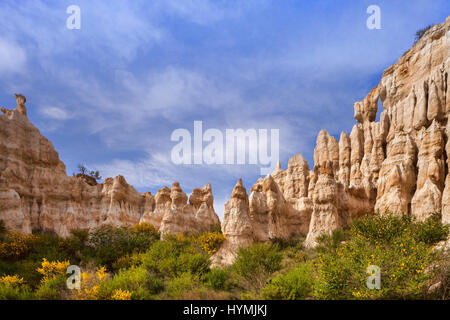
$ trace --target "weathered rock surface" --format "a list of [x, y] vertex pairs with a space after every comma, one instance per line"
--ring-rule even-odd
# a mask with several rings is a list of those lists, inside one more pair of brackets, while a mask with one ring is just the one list
[[214, 255], [212, 258], [213, 265], [226, 265], [231, 264], [234, 260], [237, 252], [239, 248], [247, 246], [254, 242], [254, 231], [250, 217], [249, 200], [246, 190], [242, 183], [242, 179], [239, 179], [232, 192], [230, 200], [225, 204], [223, 220], [221, 225], [222, 231], [226, 238], [221, 247]]
[[192, 232], [202, 232], [207, 231], [220, 224], [219, 219], [213, 208], [213, 197], [210, 183], [200, 189], [194, 189], [187, 204], [187, 196], [182, 190], [178, 182], [174, 182], [171, 190], [166, 187], [158, 191], [153, 201], [150, 200], [151, 205], [146, 206], [146, 210], [139, 222], [144, 222], [152, 224], [161, 232], [162, 236], [169, 234], [180, 234]]
[[[377, 211], [383, 214], [400, 213], [412, 214], [421, 221], [434, 213], [441, 215], [443, 223], [450, 223], [450, 124], [448, 120], [450, 112], [450, 81], [448, 76], [450, 61], [450, 16], [444, 23], [436, 25], [429, 29], [420, 40], [393, 65], [385, 70], [378, 86], [372, 89], [362, 101], [354, 103], [354, 116], [357, 121], [349, 135], [345, 132], [341, 133], [339, 142], [325, 130], [319, 132], [314, 153], [314, 168], [309, 172], [308, 164], [300, 154], [295, 156], [289, 161], [288, 170], [282, 171], [280, 163], [272, 175], [258, 181], [251, 189], [250, 202], [250, 221], [255, 241], [265, 241], [277, 237], [288, 238], [307, 232], [306, 246], [315, 246], [317, 236], [347, 225], [353, 219]], [[384, 108], [379, 121], [375, 121], [380, 100]]]
[[[258, 241], [306, 235], [306, 245], [315, 246], [317, 236], [345, 226], [354, 219], [376, 211], [382, 214], [407, 213], [422, 220], [435, 213], [441, 216], [444, 223], [450, 223], [450, 82], [449, 78], [450, 52], [450, 16], [444, 23], [436, 25], [426, 31], [422, 38], [393, 65], [384, 71], [380, 83], [368, 93], [366, 97], [353, 105], [356, 122], [350, 133], [341, 132], [339, 141], [325, 130], [319, 132], [314, 153], [314, 167], [310, 170], [307, 161], [299, 154], [290, 159], [286, 170], [282, 170], [280, 162], [272, 175], [259, 179], [251, 188], [249, 197], [240, 179], [226, 205], [221, 228], [227, 239], [213, 258], [215, 264], [228, 264], [232, 262], [238, 248]], [[82, 177], [67, 177], [64, 166], [53, 147], [26, 118], [25, 97], [16, 94], [17, 110], [0, 109], [5, 114], [0, 116], [0, 217], [10, 229], [26, 232], [36, 229], [68, 235], [72, 228], [94, 228], [105, 223], [124, 225], [140, 222], [152, 222], [163, 234], [207, 230], [219, 222], [213, 208], [213, 197], [210, 185], [194, 190], [189, 199], [177, 182], [170, 188], [164, 187], [155, 195], [139, 193], [120, 176], [106, 179], [103, 184], [97, 184]], [[384, 107], [378, 122], [376, 117], [380, 101]]]
[[25, 98], [21, 95], [16, 95], [18, 109], [10, 110], [2, 108], [4, 114], [0, 115], [0, 219], [4, 221], [7, 228], [16, 231], [27, 233], [37, 230], [56, 233], [61, 236], [69, 236], [72, 229], [94, 229], [105, 224], [118, 226], [131, 225], [144, 221], [154, 224], [163, 234], [185, 232], [201, 232], [220, 222], [213, 208], [213, 199], [210, 184], [201, 189], [195, 189], [191, 198], [191, 204], [186, 204], [187, 198], [177, 183], [170, 189], [162, 188], [154, 198], [150, 193], [142, 194], [127, 183], [124, 177], [107, 178], [101, 185], [93, 179], [80, 174], [74, 177], [67, 176], [65, 166], [52, 145], [26, 117]]

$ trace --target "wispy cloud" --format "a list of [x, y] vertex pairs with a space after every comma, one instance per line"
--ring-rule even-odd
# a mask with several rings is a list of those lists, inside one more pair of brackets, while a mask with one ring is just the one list
[[59, 120], [67, 120], [71, 118], [72, 116], [69, 112], [62, 108], [57, 107], [53, 106], [49, 106], [45, 107], [40, 110], [41, 112], [45, 117], [54, 119]]
[[148, 47], [164, 39], [164, 30], [155, 26], [151, 22], [140, 9], [142, 3], [138, 2], [132, 7], [121, 1], [96, 2], [80, 0], [77, 4], [81, 9], [82, 25], [81, 30], [70, 30], [66, 28], [68, 2], [51, 3], [39, 0], [34, 1], [26, 0], [19, 5], [15, 2], [6, 1], [0, 4], [0, 27], [2, 31], [8, 38], [20, 40], [28, 50], [33, 52], [33, 58], [38, 59], [44, 68], [47, 64], [54, 64], [55, 57], [62, 59], [75, 55], [82, 56], [86, 59], [102, 60], [104, 62], [116, 60], [116, 64], [133, 60], [140, 49]]
[[441, 20], [450, 8], [447, 0], [435, 0], [432, 6], [421, 0], [410, 1], [407, 5], [390, 1], [379, 1], [382, 8], [382, 30], [370, 31], [365, 27], [366, 9], [371, 1], [325, 1], [303, 2], [259, 0], [215, 0], [95, 1], [81, 0], [77, 2], [81, 9], [81, 30], [67, 30], [66, 25], [66, 7], [74, 3], [70, 1], [49, 2], [40, 0], [2, 0], [0, 7], [0, 99], [9, 103], [13, 92], [22, 92], [27, 96], [31, 120], [40, 125], [55, 145], [64, 161], [73, 164], [84, 161], [102, 171], [103, 176], [124, 175], [127, 181], [141, 190], [148, 188], [155, 190], [178, 179], [185, 191], [211, 182], [216, 199], [223, 206], [239, 176], [249, 187], [259, 176], [259, 166], [194, 165], [190, 166], [176, 166], [169, 160], [172, 143], [169, 136], [177, 127], [192, 130], [194, 120], [202, 120], [205, 128], [228, 129], [271, 128], [280, 130], [280, 156], [284, 168], [291, 155], [302, 153], [313, 168], [312, 154], [317, 134], [323, 127], [336, 136], [343, 130], [350, 131], [354, 123], [352, 104], [361, 98], [378, 82], [383, 69], [393, 63], [411, 44], [415, 31], [424, 25]]
[[13, 42], [7, 40], [0, 37], [0, 75], [3, 75], [13, 73], [24, 73], [25, 71], [27, 58], [25, 50], [21, 47]]

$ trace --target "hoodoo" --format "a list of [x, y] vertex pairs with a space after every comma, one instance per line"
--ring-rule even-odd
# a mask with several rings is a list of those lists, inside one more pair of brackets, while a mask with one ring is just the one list
[[[234, 188], [230, 200], [226, 204], [221, 228], [227, 239], [213, 258], [216, 264], [228, 264], [232, 262], [239, 247], [276, 238], [292, 238], [302, 234], [306, 235], [306, 246], [315, 246], [317, 236], [348, 225], [353, 219], [375, 212], [383, 214], [406, 213], [422, 220], [437, 212], [445, 223], [450, 223], [450, 121], [450, 83], [449, 76], [450, 54], [450, 16], [445, 22], [431, 27], [397, 62], [384, 71], [380, 83], [368, 93], [366, 97], [353, 105], [356, 122], [350, 133], [341, 132], [339, 141], [323, 129], [318, 133], [312, 169], [301, 155], [293, 155], [284, 171], [279, 163], [272, 174], [258, 180], [248, 194], [240, 179]], [[189, 199], [178, 182], [159, 190], [155, 196], [138, 192], [121, 176], [106, 179], [102, 184], [88, 183], [81, 177], [69, 177], [63, 164], [53, 146], [28, 119], [23, 95], [16, 95], [17, 109], [11, 111], [1, 107], [0, 125], [0, 218], [10, 230], [29, 233], [34, 229], [53, 232], [66, 237], [72, 229], [92, 229], [104, 224], [129, 225], [141, 222], [151, 223], [163, 234], [206, 231], [220, 223], [213, 207], [212, 185], [194, 190]], [[380, 101], [383, 107], [379, 121], [375, 120]]]
[[[241, 217], [253, 232], [253, 241], [264, 241], [274, 237], [289, 238], [301, 233], [307, 235], [305, 245], [315, 246], [317, 236], [346, 226], [351, 220], [377, 211], [383, 214], [406, 213], [423, 220], [435, 213], [440, 214], [444, 223], [450, 223], [450, 177], [449, 173], [450, 137], [449, 117], [450, 113], [450, 82], [449, 78], [450, 52], [450, 16], [444, 23], [436, 25], [426, 31], [422, 38], [393, 65], [385, 70], [378, 86], [372, 89], [362, 101], [354, 103], [354, 116], [357, 122], [350, 133], [342, 132], [338, 141], [325, 130], [319, 132], [314, 153], [314, 165], [311, 171], [301, 155], [296, 155], [290, 159], [286, 170], [282, 170], [279, 163], [272, 175], [257, 181], [250, 191], [250, 206], [242, 209], [250, 215], [234, 212], [233, 217]], [[242, 220], [225, 216], [222, 231], [233, 229], [230, 224], [243, 224]], [[223, 256], [233, 256], [232, 252], [223, 252], [233, 248], [224, 246], [219, 254]], [[375, 122], [379, 100], [383, 106], [379, 121]], [[234, 233], [232, 238], [239, 238], [239, 234]]]
[[133, 225], [140, 222], [151, 222], [163, 235], [168, 233], [199, 232], [207, 230], [220, 223], [219, 219], [213, 208], [213, 198], [210, 184], [201, 189], [195, 189], [188, 205], [186, 196], [178, 183], [174, 183], [171, 190], [164, 186], [154, 197], [149, 193], [142, 194], [129, 185], [123, 176], [105, 179], [101, 184], [91, 183], [81, 175], [71, 177], [67, 176], [65, 166], [53, 146], [26, 117], [25, 96], [16, 95], [18, 109], [10, 110], [2, 108], [3, 113], [0, 117], [0, 218], [9, 230], [30, 233], [34, 230], [53, 232], [64, 237], [69, 235], [72, 229], [93, 229], [106, 224], [117, 226]]

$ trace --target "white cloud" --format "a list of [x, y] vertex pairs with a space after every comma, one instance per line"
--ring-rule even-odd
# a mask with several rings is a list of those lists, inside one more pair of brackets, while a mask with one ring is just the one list
[[71, 118], [73, 116], [69, 113], [65, 109], [53, 106], [48, 106], [41, 109], [41, 113], [46, 117], [58, 120], [66, 120]]
[[139, 2], [134, 6], [129, 6], [128, 2], [114, 1], [103, 2], [79, 0], [77, 4], [81, 9], [81, 30], [70, 30], [66, 28], [66, 20], [69, 16], [66, 12], [66, 7], [61, 3], [49, 3], [37, 0], [25, 1], [19, 6], [13, 5], [6, 2], [0, 4], [0, 28], [9, 38], [19, 40], [25, 44], [25, 48], [34, 58], [38, 59], [43, 67], [54, 64], [54, 56], [86, 55], [103, 63], [108, 62], [115, 65], [131, 62], [135, 57], [139, 49], [153, 45], [165, 39], [165, 32], [162, 28], [155, 26], [141, 10]]
[[189, 115], [195, 112], [207, 111], [213, 109], [227, 108], [231, 105], [235, 105], [236, 100], [240, 100], [239, 93], [237, 88], [218, 82], [199, 71], [170, 66], [158, 72], [155, 72], [146, 78], [142, 79], [129, 73], [122, 73], [122, 82], [124, 89], [128, 90], [129, 96], [135, 98], [126, 106], [133, 106], [133, 110], [140, 119], [150, 116], [162, 116], [168, 119], [180, 119]]
[[[256, 166], [234, 165], [217, 165], [213, 166], [201, 165], [175, 165], [170, 161], [170, 152], [160, 152], [151, 154], [149, 151], [145, 158], [141, 158], [133, 161], [124, 159], [117, 159], [104, 163], [97, 163], [89, 164], [89, 168], [94, 168], [99, 170], [104, 178], [120, 175], [124, 176], [127, 182], [134, 187], [143, 190], [153, 189], [155, 192], [165, 186], [170, 187], [176, 181], [180, 182], [182, 190], [188, 195], [196, 188], [202, 187], [213, 180], [212, 187], [213, 193], [215, 197], [214, 203], [214, 207], [217, 214], [222, 217], [225, 203], [229, 200], [230, 195], [234, 185], [237, 181], [238, 177], [243, 177], [254, 169], [255, 173], [260, 171]], [[231, 177], [237, 177], [231, 179], [231, 185], [227, 180]], [[220, 186], [226, 185], [225, 189]]]
[[26, 54], [23, 48], [19, 46], [12, 42], [8, 41], [5, 39], [0, 38], [0, 73], [24, 73], [25, 69], [27, 58]]
[[[352, 103], [367, 93], [368, 79], [381, 72], [396, 55], [392, 51], [403, 38], [397, 30], [396, 36], [383, 37], [383, 31], [370, 33], [365, 29], [364, 10], [354, 9], [334, 23], [315, 23], [296, 30], [289, 20], [279, 22], [273, 14], [267, 22], [255, 18], [255, 12], [269, 1], [259, 0], [232, 1], [220, 0], [156, 0], [151, 2], [140, 0], [130, 2], [112, 1], [104, 2], [80, 0], [82, 19], [81, 31], [72, 31], [65, 28], [65, 5], [36, 0], [25, 0], [18, 6], [5, 0], [0, 2], [0, 29], [8, 38], [0, 38], [0, 73], [22, 72], [27, 66], [32, 67], [25, 82], [19, 77], [3, 78], [2, 87], [4, 91], [31, 93], [43, 108], [38, 111], [45, 117], [46, 130], [62, 128], [63, 121], [76, 116], [82, 134], [95, 134], [108, 152], [108, 159], [94, 161], [104, 176], [124, 175], [128, 182], [138, 188], [159, 188], [179, 179], [183, 188], [199, 187], [211, 181], [222, 211], [238, 176], [248, 180], [259, 175], [259, 166], [174, 166], [170, 160], [170, 131], [179, 127], [191, 130], [194, 120], [203, 120], [205, 128], [255, 128], [280, 129], [280, 155], [283, 167], [287, 166], [287, 158], [298, 152], [311, 159], [317, 133], [322, 127], [335, 134], [354, 125]], [[396, 23], [418, 23], [403, 14], [395, 18]], [[362, 29], [355, 28], [354, 18], [360, 16]], [[200, 25], [179, 31], [187, 22]], [[206, 36], [204, 42], [197, 38], [198, 29]], [[122, 153], [116, 156], [115, 151], [132, 153], [129, 158]], [[212, 25], [220, 22], [226, 22], [219, 29]], [[266, 25], [278, 32], [267, 32]]]
[[93, 164], [92, 167], [99, 169], [104, 177], [114, 177], [118, 175], [124, 176], [128, 183], [138, 188], [153, 188], [157, 187], [159, 188], [165, 185], [171, 185], [171, 183], [175, 181], [171, 170], [171, 164], [160, 153], [153, 156], [148, 155], [148, 158], [137, 161], [133, 161], [120, 159], [115, 159], [108, 163], [102, 164]]

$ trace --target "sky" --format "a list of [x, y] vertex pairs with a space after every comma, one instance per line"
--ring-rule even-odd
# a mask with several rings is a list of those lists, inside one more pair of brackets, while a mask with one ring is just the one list
[[[286, 169], [289, 158], [300, 152], [313, 168], [313, 151], [318, 132], [323, 128], [338, 138], [342, 131], [350, 132], [356, 122], [353, 117], [353, 103], [361, 100], [380, 80], [383, 70], [398, 60], [413, 44], [416, 31], [430, 24], [443, 22], [450, 13], [450, 2], [446, 0], [375, 1], [225, 0], [46, 1], [0, 0], [0, 106], [10, 108], [15, 106], [14, 92], [27, 96], [28, 117], [54, 145], [70, 176], [80, 163], [99, 171], [104, 178], [121, 175], [140, 192], [151, 191], [153, 195], [164, 186], [177, 181], [188, 195], [196, 188], [211, 183], [215, 200], [214, 207], [220, 217], [238, 178], [242, 178], [247, 190], [261, 177], [260, 165], [248, 164], [239, 165], [175, 164], [171, 158], [171, 151], [177, 143], [170, 139], [175, 129], [185, 129], [194, 134], [194, 121], [202, 121], [203, 129], [217, 129], [225, 134], [226, 129], [279, 129], [279, 155], [282, 167]], [[380, 7], [381, 29], [368, 29], [366, 23], [370, 4]], [[66, 23], [70, 15], [66, 11], [71, 4], [80, 7], [81, 29], [68, 29]]]

